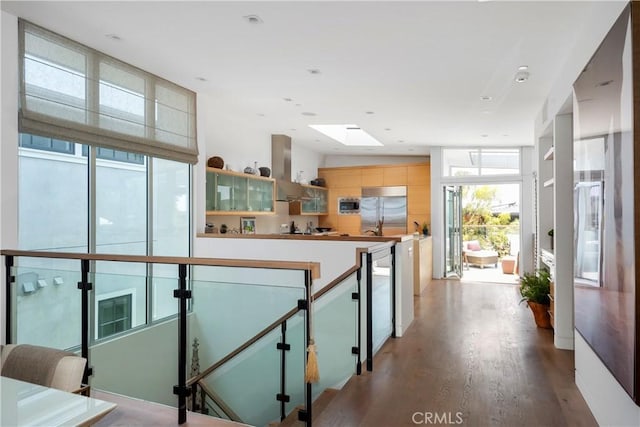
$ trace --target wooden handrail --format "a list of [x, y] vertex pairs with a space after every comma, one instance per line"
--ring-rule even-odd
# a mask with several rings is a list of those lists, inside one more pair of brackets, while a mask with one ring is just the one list
[[204, 392], [230, 419], [232, 421], [243, 423], [242, 419], [229, 407], [219, 395], [209, 388], [207, 384], [202, 381], [199, 381], [198, 384]]
[[275, 269], [298, 270], [307, 270], [311, 271], [312, 279], [316, 279], [320, 278], [320, 263], [316, 262], [304, 262], [269, 260], [231, 259], [215, 258], [185, 257], [151, 256], [128, 255], [106, 254], [95, 254], [60, 252], [9, 250], [0, 250], [0, 255], [9, 256], [62, 259], [71, 259], [97, 261], [132, 262], [162, 264], [177, 264], [230, 267], [259, 268]]

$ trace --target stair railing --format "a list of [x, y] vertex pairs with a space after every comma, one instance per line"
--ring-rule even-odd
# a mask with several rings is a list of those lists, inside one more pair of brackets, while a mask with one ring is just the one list
[[[191, 393], [194, 398], [194, 405], [198, 385], [206, 384], [204, 379], [236, 357], [251, 347], [261, 339], [278, 328], [282, 331], [283, 342], [278, 343], [278, 349], [288, 349], [286, 339], [287, 321], [294, 317], [299, 311], [310, 309], [316, 301], [338, 287], [355, 273], [357, 281], [357, 290], [352, 293], [352, 297], [357, 303], [357, 345], [352, 348], [352, 352], [356, 357], [355, 374], [360, 375], [362, 371], [362, 322], [362, 273], [363, 263], [367, 270], [367, 280], [365, 284], [367, 308], [366, 312], [367, 352], [367, 364], [368, 370], [372, 370], [373, 346], [373, 340], [371, 332], [373, 313], [373, 280], [370, 272], [373, 260], [386, 254], [390, 255], [391, 263], [391, 287], [393, 294], [392, 319], [395, 319], [395, 242], [385, 242], [374, 246], [356, 249], [356, 263], [312, 296], [310, 282], [307, 291], [306, 302], [299, 302], [298, 306], [293, 308], [274, 321], [252, 337], [204, 370], [186, 381], [186, 386], [191, 388]], [[305, 408], [298, 413], [299, 421], [303, 421], [310, 427], [312, 423], [312, 384], [306, 382], [305, 399]], [[285, 350], [281, 356], [281, 389], [276, 398], [281, 402], [280, 415], [281, 421], [287, 416], [285, 405], [289, 400], [285, 387]], [[308, 314], [305, 320], [307, 344], [309, 345], [310, 327]]]

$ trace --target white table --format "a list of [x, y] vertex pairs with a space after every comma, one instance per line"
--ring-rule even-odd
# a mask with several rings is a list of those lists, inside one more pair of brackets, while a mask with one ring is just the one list
[[116, 404], [29, 383], [5, 377], [0, 376], [0, 426], [45, 426], [49, 427], [60, 426], [86, 426], [94, 422], [115, 408]]

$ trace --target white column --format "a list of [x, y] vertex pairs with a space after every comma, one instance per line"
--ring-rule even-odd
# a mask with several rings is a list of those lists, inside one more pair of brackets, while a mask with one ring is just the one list
[[555, 313], [554, 342], [556, 347], [562, 349], [574, 349], [574, 340], [573, 269], [573, 152], [573, 121], [572, 114], [557, 115], [554, 122], [554, 176], [555, 180], [554, 189], [555, 277]]

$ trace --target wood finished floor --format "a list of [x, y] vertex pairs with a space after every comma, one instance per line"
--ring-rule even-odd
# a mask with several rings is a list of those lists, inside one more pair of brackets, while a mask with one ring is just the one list
[[[575, 385], [573, 351], [554, 349], [552, 330], [536, 329], [530, 310], [524, 305], [518, 305], [519, 295], [517, 285], [474, 283], [451, 281], [433, 281], [415, 301], [415, 320], [403, 337], [389, 340], [374, 359], [374, 372], [352, 378], [313, 423], [315, 427], [356, 426], [404, 426], [457, 424], [459, 412], [463, 426], [597, 426], [596, 422]], [[430, 413], [431, 423], [425, 422]]]

